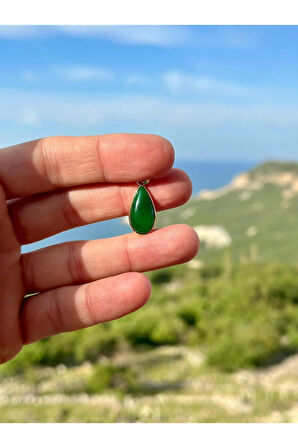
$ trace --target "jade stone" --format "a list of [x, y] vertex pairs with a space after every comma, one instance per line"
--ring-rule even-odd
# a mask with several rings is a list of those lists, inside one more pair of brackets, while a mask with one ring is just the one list
[[130, 224], [134, 231], [140, 234], [144, 234], [149, 233], [152, 229], [154, 225], [155, 221], [155, 209], [151, 198], [147, 190], [144, 186], [139, 186], [132, 203], [130, 211]]

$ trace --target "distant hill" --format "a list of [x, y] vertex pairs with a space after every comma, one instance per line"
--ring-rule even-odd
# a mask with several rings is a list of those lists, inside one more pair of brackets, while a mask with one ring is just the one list
[[241, 174], [234, 178], [230, 184], [217, 190], [203, 191], [184, 206], [171, 210], [159, 213], [158, 224], [163, 225], [182, 222], [190, 224], [197, 230], [201, 240], [201, 248], [198, 258], [202, 260], [221, 260], [228, 257], [236, 261], [243, 261], [272, 260], [288, 262], [298, 262], [298, 163], [269, 161], [255, 167], [251, 171]]

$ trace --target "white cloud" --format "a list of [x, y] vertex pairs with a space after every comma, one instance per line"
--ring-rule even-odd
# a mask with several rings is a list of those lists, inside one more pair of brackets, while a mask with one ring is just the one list
[[43, 124], [48, 125], [77, 126], [81, 127], [93, 125], [120, 126], [145, 128], [149, 126], [153, 129], [163, 127], [178, 129], [196, 130], [208, 127], [215, 129], [222, 127], [227, 129], [233, 127], [235, 133], [240, 126], [248, 129], [252, 127], [256, 129], [262, 126], [274, 128], [296, 129], [298, 120], [298, 108], [288, 106], [256, 104], [245, 104], [235, 105], [216, 102], [185, 101], [181, 102], [168, 100], [162, 97], [129, 95], [123, 96], [95, 96], [63, 94], [45, 94], [27, 91], [3, 89], [0, 93], [0, 118], [1, 122], [25, 123], [31, 126]]
[[181, 46], [200, 47], [254, 48], [258, 42], [258, 34], [253, 30], [248, 30], [247, 28], [231, 27], [210, 27], [203, 32], [202, 27], [198, 25], [190, 27], [182, 26], [141, 26], [137, 25], [131, 26], [66, 26], [60, 27], [61, 31], [69, 34], [90, 37], [99, 37], [108, 39], [121, 44], [150, 45], [169, 47]]
[[175, 93], [187, 93], [210, 94], [241, 97], [249, 96], [256, 94], [255, 90], [238, 84], [233, 82], [229, 82], [218, 79], [211, 78], [207, 76], [198, 76], [190, 75], [175, 71], [164, 73], [163, 79], [165, 86], [171, 91]]
[[182, 45], [190, 43], [193, 33], [189, 28], [172, 26], [151, 26], [146, 26], [68, 26], [58, 27], [61, 31], [68, 34], [89, 37], [98, 37], [107, 39], [122, 44], [127, 44], [148, 45], [170, 47], [178, 45]]
[[84, 66], [78, 65], [76, 66], [63, 66], [55, 67], [53, 70], [57, 76], [67, 80], [76, 82], [79, 81], [108, 81], [112, 80], [114, 76], [112, 72], [106, 68], [89, 66]]
[[128, 86], [143, 86], [152, 83], [152, 79], [144, 73], [130, 73], [127, 75], [120, 75], [116, 78], [116, 74], [111, 70], [104, 67], [81, 65], [67, 65], [65, 66], [61, 65], [59, 66], [49, 67], [45, 70], [24, 69], [21, 75], [21, 79], [29, 84], [33, 84], [42, 81], [55, 78], [62, 81], [81, 82], [96, 82], [117, 80], [121, 83]]
[[104, 81], [104, 82], [113, 80], [115, 76], [113, 72], [109, 69], [104, 67], [93, 66], [83, 65], [60, 65], [58, 66], [51, 66], [44, 70], [40, 70], [25, 68], [21, 74], [21, 79], [26, 82], [30, 84], [36, 83], [40, 81], [47, 81], [54, 78], [64, 81], [79, 82], [100, 82]]
[[48, 27], [39, 26], [23, 25], [0, 25], [0, 38], [12, 39], [35, 38], [39, 38], [45, 35], [48, 31]]
[[92, 25], [88, 26], [76, 25], [54, 26], [18, 26], [12, 25], [0, 26], [0, 37], [16, 39], [21, 38], [38, 38], [43, 36], [66, 35], [86, 37], [97, 38], [102, 38], [123, 44], [151, 45], [169, 47], [178, 45], [189, 44], [194, 36], [192, 29], [181, 26], [153, 26], [147, 25], [143, 26], [137, 25], [131, 26], [127, 25], [123, 26], [106, 25], [96, 26]]
[[144, 73], [130, 73], [126, 75], [117, 74], [108, 68], [104, 67], [83, 65], [61, 65], [59, 66], [49, 67], [44, 71], [39, 71], [28, 69], [24, 70], [22, 74], [22, 79], [29, 83], [36, 83], [42, 80], [55, 77], [57, 80], [71, 82], [106, 82], [116, 80], [121, 84], [128, 86], [142, 86], [149, 85], [154, 88], [163, 84], [169, 91], [176, 94], [183, 93], [200, 94], [233, 97], [255, 97], [259, 94], [257, 89], [229, 81], [225, 81], [207, 76], [200, 76], [187, 74], [176, 71], [173, 71], [151, 77]]
[[212, 47], [225, 48], [252, 48], [257, 45], [259, 37], [257, 32], [251, 29], [235, 27], [210, 27], [203, 32], [202, 27], [198, 26], [187, 27], [185, 26], [153, 26], [149, 25], [119, 26], [110, 25], [102, 26], [76, 26], [72, 25], [62, 26], [48, 26], [0, 25], [0, 38], [15, 39], [48, 37], [60, 35], [66, 35], [106, 39], [120, 44], [143, 45], [148, 45], [164, 47], [204, 47], [208, 48]]
[[298, 108], [283, 104], [249, 104], [245, 99], [238, 105], [223, 102], [181, 101], [148, 95], [144, 96], [128, 95], [89, 95], [76, 93], [46, 94], [35, 91], [0, 89], [0, 134], [1, 146], [13, 145], [18, 141], [25, 141], [48, 135], [59, 134], [83, 135], [88, 134], [99, 134], [115, 132], [157, 133], [170, 139], [177, 150], [177, 155], [181, 157], [198, 157], [209, 160], [227, 159], [236, 160], [243, 158], [256, 160], [262, 157], [289, 158], [297, 158], [297, 136]]

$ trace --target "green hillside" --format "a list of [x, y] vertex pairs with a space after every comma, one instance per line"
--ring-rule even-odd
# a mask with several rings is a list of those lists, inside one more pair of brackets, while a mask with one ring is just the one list
[[251, 176], [260, 175], [271, 173], [289, 172], [294, 173], [298, 176], [298, 163], [293, 161], [278, 161], [270, 160], [268, 161], [263, 163], [253, 168], [250, 173]]
[[[288, 262], [295, 262], [297, 258], [296, 242], [298, 238], [298, 163], [282, 162], [268, 162], [256, 167], [250, 172], [237, 177], [229, 186], [215, 192], [202, 193], [180, 208], [159, 213], [159, 222], [160, 226], [172, 223], [185, 222], [193, 226], [219, 226], [231, 240], [230, 244], [224, 247], [208, 245], [208, 229], [204, 229], [201, 239], [201, 249], [198, 257], [202, 260], [220, 260], [230, 256], [234, 261], [265, 261], [270, 260]], [[207, 232], [207, 240], [203, 233]], [[197, 231], [200, 235], [200, 227]]]

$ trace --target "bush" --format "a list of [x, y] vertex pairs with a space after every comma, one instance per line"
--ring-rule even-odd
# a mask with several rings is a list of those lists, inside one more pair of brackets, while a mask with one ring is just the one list
[[138, 388], [137, 377], [135, 373], [131, 368], [125, 367], [120, 367], [108, 362], [96, 365], [92, 370], [92, 372], [86, 380], [85, 383], [85, 392], [92, 394], [96, 394], [101, 393], [107, 390], [111, 389], [115, 392], [126, 393], [136, 392]]
[[122, 329], [122, 337], [125, 336], [129, 343], [133, 346], [145, 345], [149, 346], [170, 345], [177, 344], [183, 341], [183, 337], [185, 329], [183, 322], [172, 310], [168, 313], [157, 307], [153, 307], [145, 312], [130, 316], [126, 320], [126, 324], [122, 327], [120, 322], [115, 323], [119, 328], [119, 333]]
[[[54, 366], [61, 363], [69, 365], [79, 364], [86, 360], [94, 362], [102, 355], [109, 356], [119, 349], [124, 342], [133, 348], [151, 346], [182, 344], [197, 345], [205, 354], [208, 363], [221, 369], [232, 371], [239, 368], [259, 366], [267, 363], [281, 351], [286, 353], [298, 349], [298, 268], [294, 266], [250, 263], [235, 265], [228, 270], [218, 264], [206, 265], [199, 271], [183, 267], [177, 267], [149, 274], [155, 282], [151, 301], [143, 309], [119, 320], [71, 333], [62, 334], [25, 347], [21, 353], [12, 361], [0, 367], [0, 375], [20, 373], [32, 366], [41, 365]], [[102, 368], [103, 383], [114, 383], [115, 372], [108, 367]], [[172, 292], [164, 286], [170, 281], [178, 281], [182, 286]], [[94, 379], [90, 381], [90, 389]]]
[[97, 360], [99, 356], [103, 355], [108, 356], [112, 354], [116, 351], [119, 340], [118, 336], [112, 331], [112, 327], [110, 323], [104, 323], [99, 325], [82, 330], [80, 330], [82, 334], [79, 343], [74, 349], [75, 351], [75, 358], [76, 362], [81, 362], [85, 360], [93, 361]]
[[185, 328], [182, 320], [175, 316], [164, 316], [154, 327], [151, 332], [150, 337], [151, 343], [154, 345], [175, 345], [183, 342], [184, 332], [185, 334]]
[[103, 324], [74, 332], [60, 334], [53, 337], [44, 339], [36, 343], [25, 346], [16, 358], [0, 367], [0, 375], [5, 376], [12, 374], [16, 374], [23, 373], [23, 371], [31, 366], [40, 366], [44, 365], [51, 366], [55, 366], [60, 364], [71, 365], [75, 365], [87, 360], [94, 362], [102, 355], [111, 355], [115, 350], [118, 342], [117, 338], [110, 329], [109, 324]]
[[152, 273], [151, 274], [150, 278], [152, 283], [156, 285], [161, 285], [167, 283], [168, 283], [172, 280], [173, 276], [172, 272], [169, 270], [163, 269], [165, 270], [159, 270]]
[[209, 280], [221, 276], [223, 272], [223, 268], [221, 265], [215, 264], [207, 264], [201, 268], [200, 271], [200, 277], [205, 280]]
[[184, 321], [186, 325], [191, 326], [195, 326], [199, 318], [200, 314], [200, 301], [199, 303], [200, 298], [198, 296], [198, 299], [189, 301], [183, 301], [181, 305], [177, 307], [177, 313], [180, 318]]
[[280, 349], [279, 343], [280, 339], [276, 326], [270, 322], [261, 321], [252, 323], [248, 322], [239, 322], [237, 326], [231, 328], [233, 329], [226, 328], [224, 332], [218, 335], [216, 343], [213, 342], [206, 354], [206, 360], [208, 364], [219, 367], [225, 371], [233, 371], [241, 368], [254, 367], [264, 365], [278, 353]]

